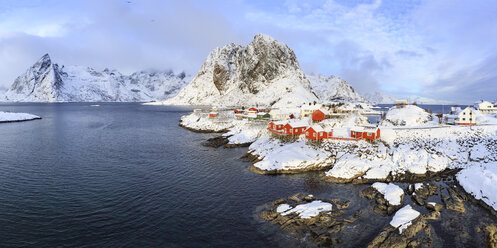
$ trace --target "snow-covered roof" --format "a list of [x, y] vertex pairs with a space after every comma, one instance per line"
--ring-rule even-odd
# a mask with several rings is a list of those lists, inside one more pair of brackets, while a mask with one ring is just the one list
[[285, 120], [280, 120], [282, 121], [278, 121], [272, 122], [276, 125], [285, 125], [289, 122]]
[[317, 109], [326, 115], [330, 115], [330, 112], [322, 108], [319, 108], [321, 109]]
[[376, 132], [378, 129], [378, 127], [363, 126], [364, 127], [351, 127], [351, 131], [358, 132]]
[[307, 127], [308, 125], [308, 123], [303, 121], [299, 121], [301, 120], [297, 121], [290, 122], [287, 124], [291, 124], [289, 125], [294, 128], [299, 127]]
[[217, 116], [218, 112], [211, 112], [208, 114], [216, 114]]
[[319, 132], [324, 132], [325, 130], [319, 125], [314, 125], [308, 128], [312, 128], [314, 131]]

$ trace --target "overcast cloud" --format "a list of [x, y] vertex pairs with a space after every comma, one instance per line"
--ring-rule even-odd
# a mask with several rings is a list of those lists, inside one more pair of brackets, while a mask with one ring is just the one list
[[195, 74], [208, 54], [214, 48], [232, 42], [247, 45], [256, 33], [265, 33], [289, 45], [295, 52], [304, 72], [339, 76], [345, 79], [360, 92], [379, 90], [398, 97], [413, 96], [467, 103], [482, 99], [497, 99], [497, 6], [492, 0], [484, 1], [417, 0], [411, 1], [347, 1], [343, 0], [289, 1], [197, 1], [121, 0], [99, 1], [94, 0], [76, 1], [20, 1], [0, 0], [0, 90], [10, 86], [14, 79], [44, 54], [48, 52], [56, 63], [68, 65], [88, 65], [97, 69], [114, 68], [126, 73], [146, 69], [171, 69]]

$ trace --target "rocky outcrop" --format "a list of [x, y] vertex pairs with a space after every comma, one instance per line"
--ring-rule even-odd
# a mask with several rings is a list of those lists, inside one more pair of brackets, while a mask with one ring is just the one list
[[427, 197], [437, 194], [438, 190], [438, 188], [436, 184], [432, 182], [428, 182], [430, 183], [421, 183], [416, 185], [418, 185], [417, 189], [415, 185], [411, 185], [408, 189], [408, 193], [412, 194], [411, 195], [412, 200], [419, 205], [425, 205], [425, 201], [429, 198]]
[[97, 71], [90, 67], [74, 66], [60, 66], [52, 61], [49, 55], [45, 54], [42, 58], [16, 79], [4, 96], [4, 101], [27, 102], [129, 102], [152, 101], [164, 100], [177, 94], [181, 88], [185, 86], [190, 77], [182, 73], [176, 75], [171, 71], [142, 71], [134, 73], [128, 76], [122, 74], [115, 70], [106, 69], [102, 71]]
[[245, 47], [234, 44], [229, 44], [215, 49], [210, 53], [192, 82], [187, 86], [175, 97], [164, 102], [164, 104], [193, 105], [252, 105], [256, 104], [273, 105], [278, 102], [282, 105], [293, 104], [295, 105], [318, 100], [312, 91], [309, 82], [300, 68], [294, 53], [287, 45], [263, 34], [257, 34], [249, 45]]
[[229, 140], [228, 141], [228, 137], [224, 136], [216, 136], [218, 137], [210, 138], [205, 142], [201, 144], [204, 146], [209, 147], [219, 148], [218, 147], [228, 144]]
[[360, 195], [370, 200], [372, 206], [372, 210], [376, 213], [384, 216], [393, 214], [403, 206], [402, 204], [404, 196], [402, 194], [401, 199], [401, 204], [397, 205], [392, 205], [389, 201], [385, 199], [384, 195], [377, 190], [373, 187], [368, 187], [360, 192]]
[[303, 204], [312, 202], [316, 200], [314, 196], [299, 193], [284, 199], [278, 200], [272, 203], [269, 208], [259, 213], [259, 216], [263, 219], [269, 221], [274, 224], [279, 225], [282, 230], [300, 239], [306, 238], [315, 245], [321, 247], [329, 247], [334, 245], [340, 243], [339, 234], [350, 224], [355, 222], [360, 216], [362, 212], [358, 211], [351, 214], [345, 212], [350, 206], [350, 201], [339, 199], [333, 199], [327, 202], [333, 205], [332, 210], [322, 211], [317, 215], [310, 218], [302, 218], [296, 213], [285, 214], [278, 211], [278, 207], [284, 204], [288, 204], [288, 206], [293, 207]]
[[489, 225], [484, 228], [487, 240], [487, 244], [489, 248], [497, 248], [497, 226], [493, 225]]
[[433, 219], [430, 213], [429, 215], [421, 215], [413, 221], [414, 222], [400, 233], [399, 234], [398, 229], [391, 226], [390, 225], [386, 227], [368, 244], [367, 248], [384, 247], [403, 247], [419, 247], [422, 243], [424, 247], [430, 247], [432, 243], [432, 227], [427, 223], [426, 219]]
[[467, 196], [463, 193], [457, 192], [460, 190], [457, 190], [451, 187], [447, 187], [446, 189], [449, 194], [448, 195], [442, 194], [441, 200], [445, 203], [445, 207], [450, 210], [456, 211], [462, 213], [464, 213], [466, 210], [464, 203], [464, 202], [468, 200]]

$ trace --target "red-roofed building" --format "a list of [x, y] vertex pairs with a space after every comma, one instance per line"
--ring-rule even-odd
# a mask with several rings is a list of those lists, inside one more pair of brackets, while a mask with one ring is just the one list
[[364, 139], [368, 139], [372, 140], [380, 138], [380, 129], [377, 127], [372, 127], [370, 128], [353, 128], [352, 127], [350, 136], [353, 138]]
[[294, 122], [292, 123], [287, 123], [284, 127], [285, 134], [290, 135], [300, 135], [304, 133], [307, 128], [307, 124], [306, 124], [302, 122]]
[[330, 117], [330, 113], [327, 111], [323, 109], [317, 109], [319, 110], [315, 110], [312, 114], [312, 120], [315, 121], [322, 121], [329, 118]]

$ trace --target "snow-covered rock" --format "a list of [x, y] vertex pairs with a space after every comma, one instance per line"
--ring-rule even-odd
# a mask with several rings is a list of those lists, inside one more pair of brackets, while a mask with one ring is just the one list
[[89, 67], [77, 66], [61, 66], [52, 62], [48, 54], [46, 54], [24, 73], [17, 78], [6, 93], [3, 100], [7, 101], [24, 102], [129, 102], [152, 101], [164, 100], [177, 94], [181, 88], [186, 85], [190, 77], [182, 73], [176, 75], [170, 71], [140, 71], [128, 76], [122, 74], [115, 70], [106, 69], [102, 71], [97, 71]]
[[[417, 126], [421, 126], [431, 124], [427, 122], [430, 122], [434, 120], [431, 114], [427, 112], [423, 109], [417, 106], [413, 105], [404, 105], [402, 106], [396, 106], [391, 108], [386, 114], [386, 118], [379, 124], [382, 126], [411, 126], [409, 127]], [[436, 125], [436, 123], [431, 123], [432, 125]]]
[[35, 115], [26, 113], [22, 113], [6, 112], [0, 111], [0, 123], [3, 122], [8, 122], [25, 121], [29, 120], [40, 119], [40, 117]]
[[232, 43], [215, 49], [210, 53], [195, 78], [176, 96], [161, 103], [171, 105], [253, 105], [257, 104], [268, 105], [275, 107], [285, 107], [289, 105], [297, 106], [305, 102], [318, 101], [312, 90], [309, 81], [301, 70], [294, 52], [285, 44], [263, 34], [257, 34], [249, 45], [244, 47]]
[[316, 200], [309, 203], [301, 204], [297, 205], [296, 207], [292, 208], [287, 204], [282, 204], [277, 208], [277, 212], [282, 214], [280, 215], [287, 215], [291, 213], [296, 213], [298, 214], [300, 218], [307, 219], [317, 216], [320, 213], [326, 211], [331, 211], [332, 209], [332, 204], [327, 202], [324, 202], [320, 200]]
[[249, 148], [249, 153], [260, 158], [260, 161], [257, 162], [252, 166], [262, 172], [272, 172], [276, 171], [284, 173], [285, 172], [296, 172], [313, 169], [325, 168], [331, 165], [333, 161], [328, 152], [323, 149], [318, 149], [308, 146], [304, 140], [284, 144], [278, 140], [269, 138], [271, 137], [266, 135], [257, 139]]
[[464, 169], [459, 172], [456, 176], [459, 183], [465, 190], [472, 195], [477, 199], [481, 200], [497, 211], [497, 162], [473, 166]]
[[352, 86], [348, 84], [345, 80], [333, 75], [328, 77], [320, 75], [307, 74], [306, 76], [309, 80], [312, 88], [322, 103], [323, 102], [369, 102], [354, 90]]
[[398, 228], [400, 235], [402, 231], [411, 225], [413, 220], [417, 218], [420, 214], [419, 212], [415, 210], [409, 205], [407, 205], [396, 212], [393, 218], [390, 223], [390, 225], [396, 228]]
[[403, 198], [404, 192], [400, 187], [392, 183], [387, 183], [389, 184], [377, 182], [372, 185], [373, 189], [374, 188], [379, 192], [384, 195], [384, 198], [392, 205], [400, 205]]

